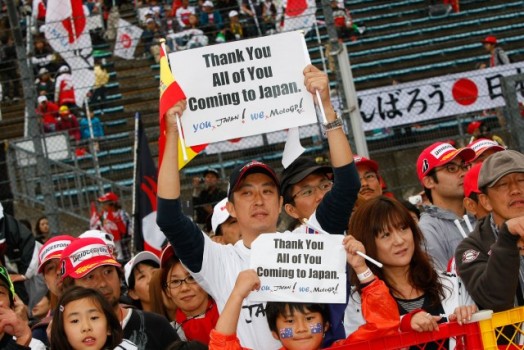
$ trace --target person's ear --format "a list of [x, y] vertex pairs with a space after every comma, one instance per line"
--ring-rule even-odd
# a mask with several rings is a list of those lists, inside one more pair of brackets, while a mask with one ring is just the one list
[[133, 290], [128, 290], [128, 296], [132, 299], [136, 301], [140, 299], [139, 298], [135, 291]]
[[477, 207], [478, 205], [473, 199], [466, 197], [463, 200], [463, 205], [466, 211], [474, 216], [476, 216], [478, 212]]
[[226, 204], [226, 208], [229, 213], [229, 215], [235, 218], [237, 218], [236, 213], [235, 207], [233, 203], [229, 201], [227, 201]]
[[295, 207], [291, 204], [288, 203], [284, 205], [284, 209], [286, 213], [290, 216], [295, 219], [300, 219], [299, 215], [298, 215]]
[[431, 189], [435, 187], [435, 182], [432, 176], [425, 176], [422, 180], [423, 186], [426, 188]]
[[280, 337], [279, 336], [276, 332], [272, 331], [271, 333], [274, 339], [278, 341], [280, 341]]
[[329, 330], [330, 326], [329, 322], [325, 322], [324, 325], [324, 334]]
[[486, 194], [482, 193], [478, 195], [479, 199], [479, 203], [489, 212], [493, 211], [493, 206], [492, 206], [489, 198]]

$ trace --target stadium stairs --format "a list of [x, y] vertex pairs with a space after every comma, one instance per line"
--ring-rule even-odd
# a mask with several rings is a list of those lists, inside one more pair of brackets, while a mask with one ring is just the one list
[[[461, 0], [461, 13], [438, 18], [429, 17], [426, 0], [356, 0], [347, 2], [356, 24], [366, 24], [367, 32], [360, 38], [344, 38], [351, 60], [357, 91], [390, 85], [393, 79], [405, 82], [475, 69], [475, 64], [488, 59], [479, 41], [489, 34], [495, 34], [514, 62], [524, 57], [524, 52], [520, 44], [524, 38], [524, 1]], [[111, 80], [112, 88], [108, 94], [114, 96], [100, 117], [105, 127], [106, 136], [100, 141], [99, 163], [101, 176], [124, 186], [132, 185], [133, 178], [133, 164], [134, 112], [140, 112], [148, 136], [153, 157], [158, 157], [158, 66], [150, 59], [142, 58], [143, 49], [139, 47], [134, 60], [128, 61], [114, 57], [107, 57], [108, 67], [113, 73]], [[455, 120], [445, 120], [436, 124], [421, 124], [417, 130], [408, 134], [383, 135], [367, 133], [368, 145], [372, 156], [381, 163], [381, 169], [388, 169], [383, 175], [392, 188], [402, 192], [415, 183], [412, 167], [421, 148], [437, 138], [458, 138], [466, 120], [461, 125]], [[282, 167], [280, 162], [283, 144], [277, 144], [259, 149], [246, 149], [222, 154], [220, 159], [217, 155], [200, 154], [184, 170], [183, 195], [189, 197], [191, 189], [191, 177], [199, 175], [208, 166], [223, 167], [227, 172], [241, 160], [251, 157], [267, 161], [278, 169]], [[23, 110], [21, 103], [2, 107], [3, 117], [0, 127], [5, 138], [15, 138], [23, 135]], [[310, 156], [325, 156], [326, 147], [315, 138], [302, 141]], [[307, 39], [312, 62], [322, 68], [320, 52], [316, 38]], [[77, 159], [77, 164], [86, 171], [93, 172], [91, 154]], [[132, 23], [137, 23], [134, 11], [122, 12], [122, 17]], [[327, 43], [326, 27], [320, 26], [322, 42]], [[329, 72], [331, 80], [335, 81], [333, 72]], [[323, 20], [319, 8], [318, 19]], [[411, 164], [404, 167], [398, 164]]]

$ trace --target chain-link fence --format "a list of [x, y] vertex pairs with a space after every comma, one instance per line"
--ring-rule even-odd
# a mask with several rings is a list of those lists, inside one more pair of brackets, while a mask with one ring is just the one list
[[[187, 2], [177, 9], [166, 3], [151, 4], [120, 1], [108, 7], [87, 1], [84, 9], [72, 8], [73, 15], [63, 19], [51, 0], [47, 2], [48, 22], [36, 8], [30, 9], [23, 6], [3, 6], [0, 19], [2, 102], [0, 106], [0, 139], [7, 140], [5, 158], [0, 158], [0, 199], [6, 208], [16, 204], [16, 217], [34, 219], [44, 213], [51, 217], [53, 231], [77, 234], [88, 228], [91, 202], [110, 189], [120, 196], [127, 211], [132, 211], [132, 186], [134, 179], [134, 113], [140, 112], [154, 160], [158, 158], [158, 39], [165, 38], [170, 52], [303, 28], [312, 63], [328, 73], [332, 86], [333, 103], [345, 121], [354, 150], [362, 150], [360, 139], [365, 140], [369, 156], [380, 163], [380, 172], [388, 189], [398, 197], [405, 197], [421, 191], [414, 167], [419, 152], [433, 141], [452, 140], [458, 146], [467, 145], [472, 137], [468, 129], [473, 122], [481, 122], [487, 132], [500, 136], [509, 147], [522, 149], [519, 101], [522, 101], [522, 84], [513, 83], [514, 91], [503, 90], [500, 76], [512, 76], [522, 71], [520, 39], [524, 34], [522, 1], [510, 1], [498, 5], [488, 1], [462, 1], [460, 12], [441, 18], [429, 17], [425, 1], [389, 1], [360, 0], [347, 3], [306, 1], [295, 9], [286, 2], [245, 0], [244, 1]], [[234, 166], [249, 159], [263, 160], [282, 171], [281, 159], [287, 133], [282, 131], [210, 145], [182, 170], [183, 199], [191, 210], [192, 195], [206, 187], [204, 175], [208, 168], [216, 169], [220, 176], [218, 186], [225, 190], [227, 176]], [[300, 128], [305, 155], [328, 163], [328, 147], [319, 124]], [[509, 54], [512, 64], [493, 69], [475, 70], [476, 63], [490, 63], [490, 56], [479, 42], [489, 33], [498, 35], [500, 44]], [[348, 69], [343, 47], [349, 52], [357, 94], [347, 82]], [[352, 129], [362, 128], [355, 138]], [[477, 28], [480, 22], [490, 28]], [[207, 206], [197, 203], [192, 209]]]

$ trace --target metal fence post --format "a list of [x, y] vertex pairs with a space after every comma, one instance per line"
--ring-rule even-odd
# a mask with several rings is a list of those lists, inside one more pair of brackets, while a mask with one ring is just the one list
[[[524, 147], [524, 120], [521, 115], [517, 95], [518, 92], [524, 94], [522, 84], [524, 81], [524, 73], [516, 75], [501, 77], [502, 89], [503, 96], [506, 103], [506, 109], [508, 113], [509, 119], [508, 127], [511, 138], [510, 147], [523, 153]], [[517, 90], [517, 83], [521, 87]]]
[[34, 80], [33, 73], [28, 63], [18, 16], [14, 1], [6, 1], [9, 20], [12, 29], [16, 50], [17, 57], [22, 84], [24, 97], [26, 102], [28, 130], [33, 143], [36, 156], [37, 166], [37, 172], [39, 176], [41, 189], [44, 196], [45, 207], [44, 211], [48, 219], [50, 226], [52, 232], [59, 232], [58, 210], [53, 191], [53, 185], [48, 162], [43, 151], [43, 139], [41, 134], [37, 117], [34, 108], [36, 101], [34, 87]]

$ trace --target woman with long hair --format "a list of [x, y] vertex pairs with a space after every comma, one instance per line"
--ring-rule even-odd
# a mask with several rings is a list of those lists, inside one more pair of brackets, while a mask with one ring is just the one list
[[[384, 264], [383, 268], [379, 268], [374, 265], [368, 265], [372, 273], [385, 282], [397, 303], [401, 318], [401, 330], [430, 331], [438, 330], [438, 323], [455, 320], [459, 323], [466, 322], [477, 309], [458, 276], [435, 270], [429, 257], [423, 248], [424, 241], [422, 233], [407, 209], [397, 200], [382, 196], [365, 202], [353, 213], [349, 226], [349, 232], [364, 245], [366, 254]], [[352, 319], [358, 319], [358, 306], [351, 302], [346, 311], [346, 332], [352, 328]], [[352, 283], [359, 292], [361, 287], [357, 276], [352, 272]], [[448, 348], [455, 348], [451, 340]]]

